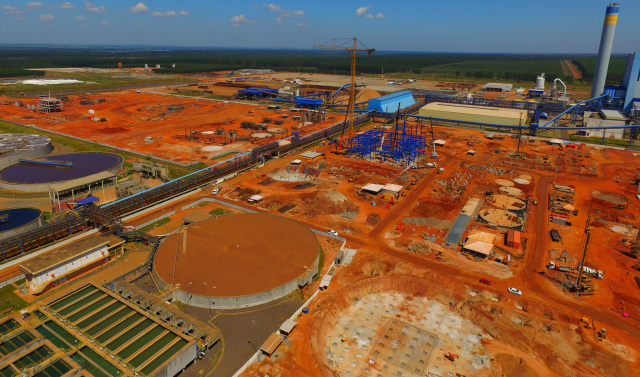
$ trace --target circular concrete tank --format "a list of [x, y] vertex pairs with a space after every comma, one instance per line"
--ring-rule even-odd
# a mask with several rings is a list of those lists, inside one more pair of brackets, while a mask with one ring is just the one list
[[0, 134], [0, 170], [17, 163], [19, 159], [33, 159], [43, 157], [50, 153], [53, 149], [50, 137], [34, 134]]
[[0, 239], [7, 238], [31, 230], [38, 228], [42, 225], [42, 210], [35, 208], [11, 208], [0, 210]]
[[267, 214], [236, 214], [222, 216], [194, 223], [165, 239], [156, 252], [153, 264], [153, 272], [161, 286], [177, 288], [172, 292], [173, 298], [188, 305], [206, 308], [241, 308], [263, 304], [285, 296], [308, 282], [318, 272], [319, 245], [315, 235], [305, 226], [288, 218]]

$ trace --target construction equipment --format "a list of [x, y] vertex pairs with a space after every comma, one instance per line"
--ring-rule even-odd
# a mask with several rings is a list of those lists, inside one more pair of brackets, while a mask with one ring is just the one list
[[[321, 45], [314, 45], [314, 48], [345, 50], [352, 54], [351, 61], [351, 67], [349, 100], [347, 110], [347, 120], [345, 127], [348, 125], [348, 139], [351, 141], [353, 124], [353, 116], [355, 104], [356, 86], [356, 53], [360, 51], [362, 52], [366, 52], [370, 55], [376, 50], [368, 48], [360, 42], [360, 44], [365, 48], [358, 48], [358, 40], [354, 37], [353, 39], [349, 39], [341, 44], [338, 44], [338, 38]], [[344, 127], [337, 149], [342, 151], [343, 147]], [[352, 41], [353, 43], [352, 47], [346, 44]]]
[[612, 204], [611, 207], [617, 209], [625, 209], [626, 207], [626, 205], [624, 204]]
[[590, 322], [589, 324], [589, 319], [586, 317], [582, 317], [580, 320], [580, 322], [584, 323], [584, 326], [586, 329], [590, 329], [591, 327]]
[[444, 255], [445, 254], [441, 251], [440, 251], [436, 254], [436, 258], [438, 259], [442, 259]]
[[601, 328], [598, 332], [598, 340], [602, 341], [602, 340], [606, 339], [606, 330], [605, 328]]
[[538, 202], [537, 198], [534, 198], [532, 202], [533, 205], [537, 205], [538, 203]]
[[581, 261], [578, 270], [578, 275], [576, 283], [576, 288], [578, 292], [583, 291], [585, 287], [582, 286], [582, 282], [584, 274], [583, 273], [583, 269], [585, 262], [587, 253], [588, 245], [590, 240], [592, 227], [589, 226], [589, 220], [587, 220], [585, 231], [585, 237], [583, 241], [582, 254]]

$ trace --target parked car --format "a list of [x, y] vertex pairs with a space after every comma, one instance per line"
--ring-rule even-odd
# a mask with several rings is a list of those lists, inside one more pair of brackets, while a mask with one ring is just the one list
[[481, 278], [480, 280], [481, 281], [479, 282], [487, 285], [491, 285], [491, 281], [485, 278]]
[[220, 190], [220, 187], [214, 187], [212, 191], [212, 195], [217, 195]]
[[335, 236], [338, 236], [338, 232], [337, 232], [334, 230], [329, 230], [328, 233]]
[[508, 290], [510, 293], [518, 295], [522, 295], [522, 292], [519, 290], [515, 288], [511, 287], [509, 287]]

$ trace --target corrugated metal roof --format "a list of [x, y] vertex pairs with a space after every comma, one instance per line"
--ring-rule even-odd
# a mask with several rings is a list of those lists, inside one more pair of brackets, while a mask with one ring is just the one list
[[377, 193], [385, 186], [378, 184], [369, 183], [362, 188], [362, 190], [364, 190]]
[[322, 153], [310, 151], [306, 151], [308, 152], [301, 153], [300, 156], [301, 157], [305, 158], [312, 159], [316, 158], [322, 155]]
[[88, 185], [95, 182], [114, 177], [116, 176], [114, 174], [106, 171], [101, 172], [81, 178], [74, 179], [69, 181], [53, 184], [48, 187], [52, 190], [59, 192], [71, 189], [77, 187]]
[[66, 262], [88, 251], [104, 245], [109, 245], [109, 247], [113, 247], [125, 242], [118, 237], [113, 235], [102, 236], [95, 234], [51, 251], [19, 264], [21, 269], [33, 275]]
[[503, 108], [483, 106], [465, 105], [448, 103], [432, 102], [422, 107], [421, 110], [433, 110], [445, 112], [470, 114], [471, 115], [480, 115], [505, 118], [511, 118], [520, 120], [522, 116], [525, 120], [528, 114], [527, 110], [508, 108]]
[[618, 111], [616, 110], [608, 110], [602, 109], [598, 111], [603, 117], [604, 119], [611, 120], [626, 120], [627, 118]]
[[273, 354], [275, 351], [283, 341], [283, 339], [281, 335], [275, 333], [274, 332], [260, 348], [260, 350], [269, 355]]
[[288, 334], [294, 329], [297, 324], [297, 322], [289, 318], [283, 323], [279, 329], [280, 331], [285, 333]]
[[468, 239], [469, 237], [469, 241], [466, 243], [470, 243], [474, 241], [479, 241], [493, 244], [494, 241], [496, 237], [496, 235], [486, 232], [475, 229], [473, 229], [469, 234]]
[[488, 242], [477, 241], [473, 241], [475, 242], [468, 243], [464, 245], [464, 249], [488, 256], [493, 248], [493, 244], [487, 243]]
[[404, 187], [396, 184], [386, 184], [383, 188], [383, 190], [395, 192], [400, 192], [402, 189]]

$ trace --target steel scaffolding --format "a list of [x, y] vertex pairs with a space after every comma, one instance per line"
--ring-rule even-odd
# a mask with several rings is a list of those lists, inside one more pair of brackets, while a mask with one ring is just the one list
[[425, 146], [427, 138], [423, 132], [423, 125], [418, 123], [407, 125], [406, 121], [400, 125], [396, 125], [395, 130], [371, 130], [352, 138], [350, 144], [349, 152], [352, 157], [374, 160], [387, 161], [406, 166], [413, 164], [415, 160], [424, 154], [425, 150]]

